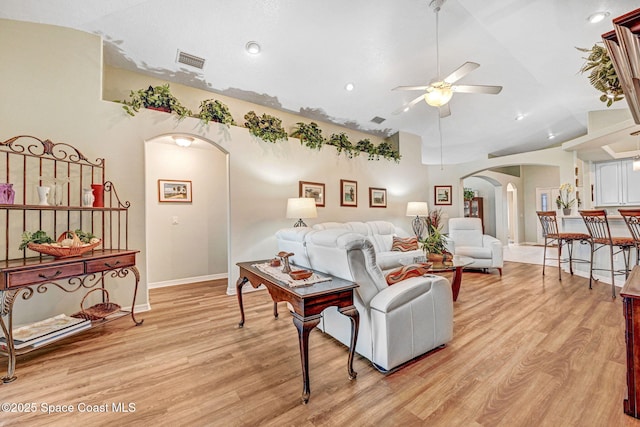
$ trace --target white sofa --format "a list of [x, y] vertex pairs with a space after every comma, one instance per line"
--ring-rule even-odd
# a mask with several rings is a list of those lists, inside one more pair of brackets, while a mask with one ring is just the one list
[[336, 229], [347, 230], [368, 237], [371, 241], [376, 252], [376, 258], [378, 265], [384, 272], [401, 265], [400, 260], [404, 258], [412, 258], [426, 255], [421, 249], [406, 251], [392, 251], [393, 237], [409, 237], [405, 231], [386, 221], [370, 221], [368, 222], [326, 222], [317, 224], [312, 227], [297, 227], [282, 229], [276, 232], [279, 251], [291, 252], [295, 254], [290, 260], [295, 264], [302, 267], [310, 267], [306, 245], [306, 239], [315, 232], [323, 230]]
[[[343, 228], [306, 231], [306, 249], [311, 268], [358, 283], [355, 298], [355, 305], [360, 314], [360, 324], [356, 352], [368, 359], [381, 371], [387, 372], [450, 341], [453, 335], [453, 307], [451, 286], [447, 279], [439, 276], [413, 277], [389, 286], [376, 260], [377, 253], [370, 238]], [[323, 319], [318, 327], [344, 344], [349, 346], [351, 326], [349, 318], [339, 313], [334, 306], [323, 311]]]
[[503, 260], [503, 246], [501, 240], [489, 235], [483, 234], [482, 223], [480, 218], [453, 218], [449, 219], [448, 227], [449, 233], [447, 240], [447, 248], [452, 254], [473, 258], [474, 262], [468, 267], [487, 270], [493, 268], [498, 269], [500, 275], [502, 275]]

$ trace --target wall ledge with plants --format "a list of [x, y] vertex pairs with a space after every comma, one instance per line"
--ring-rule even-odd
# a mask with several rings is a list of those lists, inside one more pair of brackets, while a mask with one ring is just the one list
[[[321, 128], [314, 122], [307, 123], [298, 122], [289, 136], [286, 131], [280, 118], [264, 113], [260, 116], [252, 110], [244, 115], [244, 127], [248, 129], [250, 134], [267, 142], [275, 143], [288, 140], [288, 136], [299, 139], [301, 144], [312, 150], [319, 150], [326, 145], [335, 147], [338, 155], [344, 153], [350, 159], [366, 152], [368, 160], [392, 160], [399, 164], [401, 156], [387, 140], [375, 145], [367, 137], [352, 144], [345, 132], [333, 133], [327, 138], [323, 137]], [[226, 105], [218, 100], [208, 99], [201, 102], [198, 114], [194, 115], [192, 111], [182, 105], [178, 99], [171, 94], [169, 83], [163, 85], [153, 86], [135, 91], [130, 91], [130, 100], [116, 101], [124, 104], [123, 109], [132, 117], [143, 108], [153, 109], [178, 115], [178, 120], [188, 117], [199, 118], [205, 125], [211, 121], [227, 125], [237, 125]]]

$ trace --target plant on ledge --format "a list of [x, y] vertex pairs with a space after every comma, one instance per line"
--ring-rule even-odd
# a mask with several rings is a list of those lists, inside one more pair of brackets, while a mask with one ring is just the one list
[[330, 145], [335, 146], [339, 155], [344, 151], [350, 159], [354, 157], [354, 146], [349, 140], [347, 136], [344, 132], [342, 132], [338, 134], [332, 134], [326, 144]]
[[122, 101], [124, 110], [130, 115], [133, 116], [142, 108], [154, 109], [167, 112], [175, 112], [181, 119], [192, 114], [190, 110], [185, 107], [171, 94], [169, 84], [158, 86], [150, 86], [146, 89], [142, 89], [135, 91], [131, 91], [129, 101], [126, 100]]
[[325, 141], [324, 137], [322, 135], [322, 131], [314, 121], [308, 124], [302, 122], [298, 122], [297, 125], [298, 127], [294, 129], [290, 136], [295, 138], [299, 138], [300, 143], [311, 149], [315, 149], [319, 150], [321, 148]]
[[377, 154], [376, 160], [382, 157], [389, 160], [394, 160], [397, 164], [401, 158], [400, 154], [394, 150], [390, 143], [386, 141], [381, 142], [376, 148], [376, 156]]
[[376, 148], [367, 137], [366, 139], [361, 140], [355, 145], [356, 155], [360, 152], [364, 152], [368, 153], [368, 160], [374, 160], [376, 156], [377, 152]]
[[575, 203], [575, 199], [570, 197], [574, 190], [573, 186], [569, 183], [564, 183], [560, 186], [559, 191], [560, 193], [556, 201], [558, 208], [566, 209], [570, 209]]
[[464, 188], [463, 192], [463, 196], [464, 200], [472, 200], [474, 197], [474, 190], [470, 188]]
[[577, 48], [578, 50], [588, 53], [585, 63], [580, 70], [581, 73], [589, 72], [589, 82], [594, 88], [603, 93], [599, 99], [610, 107], [614, 102], [622, 100], [624, 96], [622, 88], [610, 57], [606, 48], [598, 44], [594, 44], [593, 48]]
[[266, 141], [274, 143], [280, 140], [288, 140], [287, 134], [282, 125], [282, 120], [273, 116], [264, 114], [260, 117], [253, 111], [249, 111], [244, 117], [246, 121], [244, 126], [248, 128], [251, 134]]
[[212, 99], [201, 101], [200, 107], [200, 111], [198, 116], [203, 122], [207, 123], [210, 121], [230, 125], [234, 125], [236, 124], [227, 106], [219, 101]]

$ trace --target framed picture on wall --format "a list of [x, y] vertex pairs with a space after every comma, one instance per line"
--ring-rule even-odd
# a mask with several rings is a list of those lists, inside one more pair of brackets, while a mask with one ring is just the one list
[[341, 195], [341, 206], [357, 207], [357, 182], [355, 181], [346, 180], [340, 179]]
[[452, 185], [445, 185], [443, 186], [434, 186], [434, 205], [452, 205]]
[[159, 202], [183, 202], [192, 203], [192, 182], [187, 180], [172, 180], [158, 179], [158, 192]]
[[325, 207], [325, 184], [312, 182], [299, 181], [299, 197], [314, 198], [317, 207]]
[[369, 187], [369, 207], [372, 208], [376, 207], [379, 208], [387, 208], [387, 190], [383, 188], [377, 188]]

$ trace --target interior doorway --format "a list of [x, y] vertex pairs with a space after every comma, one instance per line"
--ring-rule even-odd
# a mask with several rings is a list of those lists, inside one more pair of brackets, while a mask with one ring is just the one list
[[[145, 212], [147, 268], [148, 288], [153, 288], [228, 278], [229, 185], [228, 153], [213, 143], [194, 135], [186, 135], [193, 141], [189, 147], [178, 146], [171, 135], [161, 135], [145, 142]], [[163, 185], [167, 182], [183, 183], [191, 194], [182, 200], [162, 197]]]
[[507, 185], [507, 210], [508, 244], [519, 244], [518, 221], [518, 202], [517, 187], [513, 183], [509, 182]]

